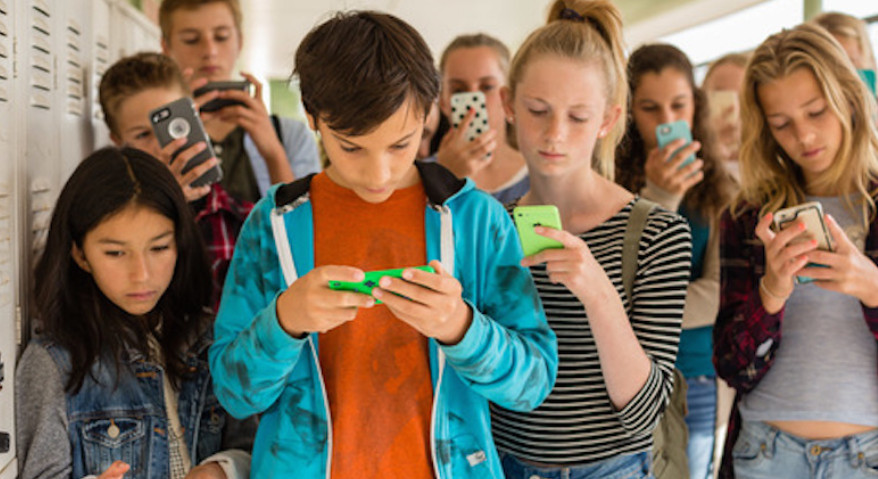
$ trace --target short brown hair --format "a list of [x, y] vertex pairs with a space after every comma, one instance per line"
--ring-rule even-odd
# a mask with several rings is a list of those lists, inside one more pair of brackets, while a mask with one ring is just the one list
[[298, 76], [302, 101], [306, 111], [318, 121], [323, 121], [334, 130], [356, 136], [368, 133], [392, 115], [411, 98], [425, 117], [438, 94], [439, 79], [429, 47], [417, 31], [408, 24], [395, 16], [373, 11], [340, 12], [308, 33], [297, 50], [293, 75]]
[[116, 113], [122, 101], [144, 90], [152, 88], [179, 88], [184, 94], [188, 94], [189, 89], [176, 62], [163, 54], [151, 52], [142, 52], [119, 60], [108, 69], [101, 78], [99, 89], [99, 99], [106, 124], [112, 133], [118, 135], [116, 120]]
[[174, 12], [180, 9], [193, 10], [205, 5], [213, 3], [222, 3], [227, 5], [231, 11], [236, 28], [240, 35], [242, 20], [242, 11], [240, 5], [239, 0], [162, 0], [159, 12], [159, 25], [161, 30], [162, 38], [167, 41], [171, 32], [171, 17]]

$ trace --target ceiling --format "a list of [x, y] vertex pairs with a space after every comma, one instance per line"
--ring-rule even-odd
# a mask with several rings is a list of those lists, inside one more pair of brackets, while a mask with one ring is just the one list
[[[549, 0], [241, 0], [244, 11], [244, 49], [239, 67], [267, 78], [287, 78], [291, 71], [296, 47], [309, 30], [330, 16], [333, 11], [352, 9], [374, 9], [394, 14], [407, 21], [420, 31], [436, 56], [456, 35], [475, 32], [485, 32], [498, 37], [514, 50], [531, 31], [544, 23]], [[622, 12], [626, 28], [627, 43], [631, 46], [741, 8], [763, 0], [614, 0]]]

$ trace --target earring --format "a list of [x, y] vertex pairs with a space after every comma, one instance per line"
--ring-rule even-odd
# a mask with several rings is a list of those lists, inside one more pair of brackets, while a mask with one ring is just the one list
[[507, 123], [512, 124], [514, 124], [514, 115], [508, 115], [506, 119]]

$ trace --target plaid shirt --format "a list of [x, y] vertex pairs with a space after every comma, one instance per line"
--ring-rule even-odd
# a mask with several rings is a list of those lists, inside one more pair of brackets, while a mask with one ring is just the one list
[[218, 308], [223, 285], [233, 253], [237, 237], [247, 217], [254, 205], [246, 201], [239, 201], [233, 198], [218, 184], [214, 184], [208, 194], [199, 204], [203, 204], [202, 208], [196, 212], [195, 220], [201, 231], [207, 250], [213, 276], [214, 310]]
[[[726, 209], [720, 220], [721, 295], [719, 312], [714, 330], [714, 352], [713, 359], [718, 375], [727, 381], [737, 392], [735, 403], [729, 422], [728, 431], [720, 474], [720, 478], [734, 478], [731, 452], [737, 438], [741, 419], [737, 406], [741, 394], [750, 392], [755, 388], [771, 367], [781, 340], [781, 326], [784, 308], [775, 314], [768, 314], [762, 306], [759, 290], [759, 281], [765, 270], [764, 246], [754, 233], [759, 219], [759, 207], [746, 207], [735, 220]], [[871, 223], [865, 245], [865, 253], [873, 262], [878, 263], [878, 218]], [[863, 307], [864, 318], [873, 335], [878, 341], [878, 308]]]

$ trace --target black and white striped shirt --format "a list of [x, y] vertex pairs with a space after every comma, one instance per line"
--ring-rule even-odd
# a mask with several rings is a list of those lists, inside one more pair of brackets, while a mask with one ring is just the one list
[[642, 390], [620, 411], [615, 410], [610, 400], [600, 366], [597, 348], [582, 303], [561, 284], [552, 284], [548, 279], [544, 265], [533, 266], [531, 270], [549, 322], [558, 338], [559, 366], [556, 384], [549, 397], [537, 410], [527, 413], [509, 411], [492, 404], [492, 429], [498, 448], [523, 459], [549, 464], [570, 465], [591, 463], [619, 455], [649, 450], [652, 445], [652, 432], [673, 389], [673, 373], [690, 270], [691, 240], [688, 225], [679, 215], [657, 208], [650, 213], [640, 241], [631, 303], [625, 296], [621, 274], [621, 258], [626, 227], [634, 200], [605, 222], [580, 236], [615, 286], [628, 313], [633, 330], [653, 366]]

